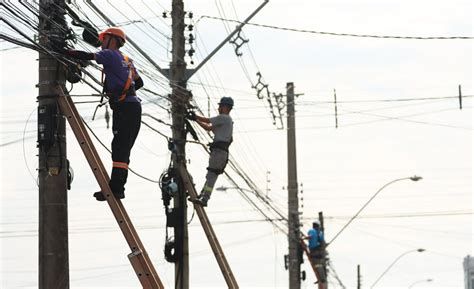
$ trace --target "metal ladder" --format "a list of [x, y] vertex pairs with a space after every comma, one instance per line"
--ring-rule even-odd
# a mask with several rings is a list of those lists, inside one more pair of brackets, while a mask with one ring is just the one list
[[[235, 289], [239, 288], [231, 269], [228, 263], [221, 247], [204, 209], [201, 205], [193, 203], [204, 231], [212, 249], [225, 280], [227, 284], [228, 288]], [[192, 181], [191, 177], [184, 164], [179, 164], [179, 173], [186, 189], [191, 199], [194, 200], [198, 198], [198, 196]]]
[[128, 256], [132, 266], [140, 282], [144, 289], [160, 289], [164, 287], [136, 231], [121, 201], [115, 198], [109, 186], [109, 177], [105, 168], [93, 144], [82, 120], [70, 96], [66, 95], [60, 87], [56, 87], [58, 103], [62, 114], [66, 117], [85, 156], [115, 218], [132, 252]]

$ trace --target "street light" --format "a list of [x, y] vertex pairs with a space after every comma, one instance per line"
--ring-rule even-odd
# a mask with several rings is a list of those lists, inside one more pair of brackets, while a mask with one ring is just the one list
[[409, 289], [413, 287], [415, 285], [421, 283], [427, 282], [431, 282], [434, 280], [430, 278], [431, 279], [425, 279], [413, 282], [408, 288]]
[[377, 279], [371, 286], [372, 289], [384, 275], [394, 266], [394, 264], [404, 256], [410, 253], [415, 252], [421, 252], [419, 253], [426, 251], [426, 250], [421, 248], [419, 249], [414, 250], [410, 250], [408, 251], [403, 253], [394, 260], [388, 267]]
[[230, 187], [220, 186], [222, 187], [217, 187], [216, 190], [219, 191], [223, 191], [225, 192], [230, 189], [237, 189], [246, 190], [246, 189], [238, 187]]
[[214, 189], [217, 191], [221, 191], [226, 192], [226, 191], [231, 189], [233, 190], [237, 190], [250, 192], [256, 194], [258, 197], [258, 194], [253, 190], [248, 189], [240, 187], [234, 186], [236, 187], [229, 187], [221, 186]]
[[414, 175], [415, 176], [409, 177], [401, 178], [391, 181], [383, 186], [366, 202], [362, 207], [349, 221], [331, 240], [331, 241], [327, 243], [327, 245], [331, 244], [342, 232], [361, 212], [383, 189], [393, 183], [404, 180], [418, 181], [422, 179], [422, 178], [423, 177]]

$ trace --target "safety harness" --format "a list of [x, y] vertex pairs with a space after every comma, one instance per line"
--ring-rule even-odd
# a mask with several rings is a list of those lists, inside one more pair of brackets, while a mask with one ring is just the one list
[[[135, 90], [133, 86], [132, 85], [133, 79], [134, 79], [136, 75], [135, 71], [132, 66], [132, 62], [130, 61], [128, 56], [122, 53], [123, 59], [128, 68], [128, 76], [123, 88], [120, 94], [118, 95], [117, 100], [119, 102], [124, 102], [127, 96], [130, 95], [135, 94]], [[106, 88], [105, 82], [105, 78], [103, 70], [102, 71], [102, 76], [101, 78], [102, 84], [104, 88], [104, 93]], [[106, 92], [106, 94], [110, 97], [112, 97], [117, 96], [112, 92]]]
[[131, 87], [132, 82], [135, 76], [135, 72], [132, 66], [132, 64], [127, 55], [123, 55], [124, 60], [129, 70], [127, 81], [125, 83], [122, 93], [118, 98], [119, 102], [123, 102], [125, 99], [127, 95], [127, 93]]
[[[214, 142], [209, 144], [209, 145], [211, 152], [215, 149], [223, 150], [224, 151], [228, 153], [229, 153], [229, 147], [233, 141], [232, 137], [231, 140], [229, 142], [221, 141], [214, 141]], [[213, 167], [208, 167], [207, 170], [215, 173], [218, 175], [224, 173], [224, 170], [228, 162], [228, 156], [227, 159], [222, 169], [212, 168]]]
[[229, 142], [221, 141], [217, 141], [209, 144], [210, 150], [212, 151], [214, 149], [219, 149], [224, 151], [229, 152], [229, 146], [231, 145], [232, 141], [232, 140]]

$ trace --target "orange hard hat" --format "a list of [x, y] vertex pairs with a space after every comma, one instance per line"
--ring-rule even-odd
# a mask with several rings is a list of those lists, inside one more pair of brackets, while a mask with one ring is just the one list
[[107, 34], [117, 36], [121, 38], [122, 38], [123, 42], [126, 42], [126, 37], [125, 33], [121, 28], [115, 27], [111, 27], [102, 31], [99, 35], [99, 40], [103, 42], [104, 40], [104, 36]]

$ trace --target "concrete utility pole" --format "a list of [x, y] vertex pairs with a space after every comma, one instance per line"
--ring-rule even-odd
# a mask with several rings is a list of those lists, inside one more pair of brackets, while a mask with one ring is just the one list
[[[63, 65], [57, 62], [51, 55], [39, 53], [38, 134], [39, 164], [39, 289], [57, 288], [64, 289], [69, 287], [68, 236], [67, 187], [67, 172], [65, 120], [59, 112], [56, 98], [53, 89], [57, 84], [64, 86], [65, 82], [65, 73]], [[64, 45], [67, 26], [64, 15], [59, 8], [65, 6], [64, 0], [40, 0], [39, 5], [40, 12], [39, 23], [39, 44], [50, 49], [53, 45]]]
[[298, 256], [300, 244], [300, 235], [299, 237], [300, 230], [298, 196], [297, 168], [296, 145], [295, 127], [294, 88], [294, 84], [290, 82], [291, 83], [287, 83], [287, 129], [288, 151], [288, 227], [289, 257], [288, 261], [289, 269], [289, 289], [299, 289], [301, 284], [300, 267], [299, 257]]
[[361, 279], [360, 270], [360, 266], [358, 263], [357, 268], [357, 289], [361, 289]]
[[[185, 147], [186, 133], [184, 127], [185, 106], [189, 101], [189, 95], [186, 89], [186, 64], [184, 60], [185, 56], [184, 18], [185, 14], [184, 9], [184, 4], [182, 0], [172, 0], [172, 60], [169, 77], [172, 90], [172, 134], [173, 140], [176, 146], [176, 153], [173, 162], [173, 167], [177, 168], [179, 162], [185, 161]], [[188, 238], [187, 215], [187, 205], [186, 194], [182, 185], [178, 195], [174, 200], [174, 208], [177, 212], [179, 217], [178, 224], [174, 229], [175, 248], [178, 258], [175, 264], [175, 288], [185, 289], [189, 288], [189, 253]]]
[[323, 212], [319, 212], [318, 215], [318, 217], [320, 224], [321, 231], [324, 233], [325, 229], [324, 223], [324, 219]]

